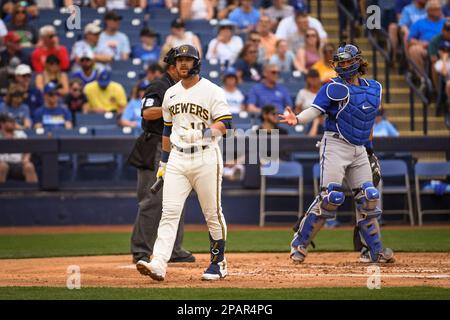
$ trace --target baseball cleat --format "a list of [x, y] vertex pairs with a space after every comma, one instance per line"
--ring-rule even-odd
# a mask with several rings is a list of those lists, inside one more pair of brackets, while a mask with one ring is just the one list
[[137, 262], [136, 267], [139, 272], [143, 275], [145, 275], [150, 277], [154, 280], [159, 281], [163, 281], [165, 277], [165, 270], [162, 268], [156, 265], [156, 264], [153, 260], [149, 263], [145, 261], [141, 260]]
[[370, 255], [370, 251], [366, 248], [363, 248], [360, 256], [359, 261], [363, 263], [391, 263], [395, 262], [395, 259], [393, 250], [389, 248], [384, 248], [382, 252], [377, 255], [376, 259], [372, 259]]
[[307, 250], [301, 246], [296, 244], [298, 243], [297, 239], [297, 236], [295, 236], [291, 243], [291, 248], [290, 257], [293, 261], [293, 262], [297, 264], [302, 263], [305, 259], [307, 254]]
[[208, 281], [212, 281], [221, 279], [225, 278], [228, 274], [227, 269], [227, 263], [225, 259], [224, 260], [218, 263], [211, 263], [210, 265], [203, 274], [201, 279], [204, 280]]

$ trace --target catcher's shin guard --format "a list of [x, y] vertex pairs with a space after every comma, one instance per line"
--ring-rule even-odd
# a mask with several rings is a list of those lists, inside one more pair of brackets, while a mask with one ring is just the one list
[[394, 255], [393, 251], [389, 248], [383, 248], [379, 223], [378, 222], [377, 217], [368, 217], [358, 222], [358, 227], [361, 238], [362, 244], [368, 249], [361, 249], [368, 254], [369, 261], [363, 261], [361, 258], [361, 261], [366, 262], [382, 262], [386, 263], [390, 262], [394, 262]]
[[[309, 212], [304, 217], [300, 225], [300, 228], [296, 234], [291, 244], [292, 249], [291, 252], [291, 258], [299, 255], [306, 257], [308, 245], [311, 243], [317, 233], [323, 226], [326, 220], [326, 218], [320, 215], [316, 215], [315, 213]], [[300, 263], [303, 259], [297, 259]]]

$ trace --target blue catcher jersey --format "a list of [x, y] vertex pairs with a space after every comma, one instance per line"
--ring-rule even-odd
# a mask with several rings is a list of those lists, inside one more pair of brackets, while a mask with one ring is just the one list
[[[360, 86], [350, 85], [344, 82], [341, 78], [337, 77], [332, 79], [320, 89], [312, 105], [327, 115], [325, 126], [325, 130], [339, 133], [346, 141], [355, 145], [365, 145], [369, 141], [376, 115], [381, 103], [382, 88], [380, 83], [374, 80], [370, 80], [359, 78]], [[336, 101], [330, 98], [328, 87], [334, 83], [344, 84], [348, 89], [348, 97], [340, 101]]]

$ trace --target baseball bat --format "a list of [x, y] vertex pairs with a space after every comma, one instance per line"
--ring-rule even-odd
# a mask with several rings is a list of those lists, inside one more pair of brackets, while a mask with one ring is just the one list
[[151, 186], [150, 191], [154, 194], [155, 194], [162, 188], [164, 181], [164, 180], [162, 177], [158, 177], [155, 183]]

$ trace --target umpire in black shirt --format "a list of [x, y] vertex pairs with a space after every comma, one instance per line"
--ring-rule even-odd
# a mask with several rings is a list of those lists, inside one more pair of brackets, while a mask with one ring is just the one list
[[[156, 182], [156, 174], [161, 156], [161, 148], [162, 134], [164, 125], [161, 107], [166, 90], [173, 85], [179, 80], [175, 66], [174, 51], [172, 48], [163, 59], [167, 63], [166, 71], [161, 78], [151, 82], [142, 100], [142, 128], [144, 132], [137, 140], [128, 161], [132, 165], [138, 169], [137, 195], [139, 204], [138, 214], [135, 222], [131, 239], [131, 250], [134, 263], [141, 260], [149, 261], [157, 235], [158, 228], [162, 213], [162, 190], [153, 195], [150, 191], [151, 186]], [[184, 234], [184, 215], [180, 220], [177, 236], [171, 258], [169, 262], [195, 262], [195, 257], [188, 251], [184, 250], [181, 246]]]

